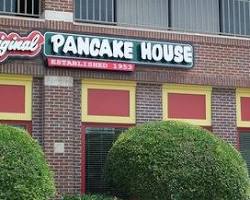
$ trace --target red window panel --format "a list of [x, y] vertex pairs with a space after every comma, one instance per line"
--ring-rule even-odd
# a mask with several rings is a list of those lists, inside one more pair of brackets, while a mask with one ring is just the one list
[[185, 119], [197, 119], [201, 120], [206, 119], [206, 96], [201, 94], [187, 94], [173, 93], [169, 93], [168, 96], [168, 118]]
[[25, 113], [25, 86], [9, 85], [0, 85], [0, 112], [13, 113]]
[[130, 99], [129, 101], [130, 96], [130, 92], [125, 90], [119, 90], [99, 89], [88, 89], [88, 115], [105, 116], [115, 116], [128, 117], [129, 115]]
[[242, 97], [240, 98], [241, 106], [241, 120], [244, 121], [250, 121], [250, 97]]

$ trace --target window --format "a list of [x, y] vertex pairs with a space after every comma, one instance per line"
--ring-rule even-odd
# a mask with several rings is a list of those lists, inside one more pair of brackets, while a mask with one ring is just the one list
[[246, 35], [250, 35], [250, 25], [249, 27], [250, 21], [250, 2], [247, 0], [221, 0], [220, 13], [221, 11], [221, 31], [225, 33], [237, 34]]
[[117, 0], [116, 9], [117, 10], [116, 14], [117, 22], [120, 24], [125, 24], [141, 26], [160, 27], [166, 28], [169, 27], [169, 4], [170, 0]]
[[171, 3], [171, 28], [178, 30], [187, 31], [194, 31], [203, 32], [218, 33], [219, 31], [219, 0], [172, 0]]
[[117, 24], [154, 27], [161, 28], [170, 28], [182, 30], [209, 32], [219, 32], [219, 0], [147, 0], [75, 0], [75, 19], [78, 20], [101, 22], [116, 22]]
[[83, 157], [83, 163], [86, 163], [82, 167], [82, 184], [83, 182], [82, 192], [93, 193], [105, 193], [110, 191], [110, 187], [105, 183], [104, 179], [104, 175], [103, 173], [105, 161], [108, 153], [113, 143], [121, 133], [127, 129], [127, 127], [123, 125], [124, 126], [115, 125], [117, 126], [99, 125], [90, 125], [84, 127], [83, 136], [83, 146], [85, 150], [82, 155]]
[[75, 0], [75, 19], [77, 20], [101, 22], [115, 22], [120, 24], [139, 25], [145, 26], [164, 27], [168, 27], [168, 5], [169, 0], [153, 0], [155, 1], [149, 0], [111, 0]]
[[8, 14], [15, 15], [28, 16], [39, 17], [40, 11], [40, 1], [38, 0], [0, 0], [0, 14]]
[[237, 126], [239, 130], [238, 143], [239, 149], [248, 166], [248, 171], [250, 172], [250, 124], [250, 89], [248, 88], [237, 88], [236, 91], [236, 100], [237, 120]]
[[113, 143], [121, 132], [122, 132], [135, 123], [135, 115], [136, 111], [135, 106], [135, 97], [136, 83], [132, 81], [99, 80], [82, 79], [82, 121], [84, 124], [82, 138], [82, 192], [103, 193], [109, 191], [110, 189], [105, 183], [103, 177], [103, 169], [107, 154]]
[[115, 21], [114, 6], [114, 0], [75, 0], [75, 19], [80, 20], [88, 21], [103, 22], [113, 22]]
[[250, 35], [250, 0], [75, 0], [75, 19], [79, 21], [101, 22], [108, 23], [114, 23], [119, 25], [142, 26], [166, 29], [170, 28], [174, 30], [198, 32], [213, 33], [220, 33]]
[[245, 130], [244, 132], [240, 132], [239, 135], [239, 149], [243, 158], [244, 158], [247, 164], [249, 173], [250, 173], [250, 131], [246, 132]]
[[32, 132], [32, 77], [26, 76], [3, 75], [0, 75], [0, 92], [1, 96], [0, 101], [0, 124], [4, 124], [16, 127], [23, 128], [31, 134]]

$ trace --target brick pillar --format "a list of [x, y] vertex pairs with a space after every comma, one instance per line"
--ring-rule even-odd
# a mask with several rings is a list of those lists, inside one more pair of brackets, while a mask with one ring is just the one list
[[74, 151], [75, 153], [74, 144], [74, 115], [74, 97], [73, 78], [69, 77], [65, 77], [47, 76], [44, 80], [44, 149], [46, 156], [47, 160], [54, 170], [58, 196], [67, 193], [75, 193], [74, 186]]
[[217, 88], [213, 88], [212, 93], [212, 124], [213, 132], [225, 140], [229, 142], [235, 146], [237, 145], [237, 134], [236, 113], [236, 104], [235, 89]]
[[137, 83], [136, 90], [136, 123], [139, 124], [151, 121], [161, 121], [162, 119], [162, 86], [161, 84], [141, 83]]
[[33, 78], [32, 97], [32, 134], [33, 138], [37, 140], [42, 147], [43, 145], [43, 106], [43, 80], [39, 78]]
[[81, 139], [81, 127], [82, 129], [81, 122], [81, 81], [79, 80], [75, 80], [74, 83], [74, 107], [73, 111], [74, 121], [74, 171], [74, 185], [75, 193], [78, 193], [78, 195], [81, 191], [81, 144], [82, 146]]

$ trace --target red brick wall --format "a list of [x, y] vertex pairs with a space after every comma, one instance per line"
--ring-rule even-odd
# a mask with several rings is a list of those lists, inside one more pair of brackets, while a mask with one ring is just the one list
[[222, 138], [234, 145], [237, 146], [237, 135], [236, 114], [236, 106], [235, 89], [219, 88], [213, 88], [212, 93], [212, 128], [213, 132]]
[[73, 102], [73, 112], [74, 140], [74, 186], [74, 191], [75, 193], [79, 193], [81, 188], [81, 143], [81, 97], [81, 83], [80, 79], [76, 79], [74, 80], [73, 97], [74, 97]]
[[144, 123], [150, 121], [158, 121], [162, 120], [162, 88], [161, 84], [143, 83], [138, 82], [136, 88], [136, 123], [139, 124]]
[[[75, 163], [74, 158], [75, 154], [74, 141], [75, 143], [74, 128], [74, 96], [73, 87], [67, 87], [45, 86], [44, 91], [44, 150], [48, 161], [54, 170], [58, 196], [65, 193], [75, 193], [75, 173], [74, 169]], [[65, 152], [62, 154], [54, 154], [54, 142], [61, 142], [65, 144]]]
[[43, 79], [39, 78], [35, 78], [33, 79], [32, 98], [32, 136], [36, 139], [38, 140], [39, 144], [44, 145], [43, 140], [43, 128], [44, 110], [44, 100], [43, 96], [44, 92], [43, 83]]
[[[74, 81], [74, 87], [66, 87], [44, 86], [44, 79], [38, 78], [33, 78], [33, 97], [32, 134], [34, 138], [38, 140], [43, 147], [47, 158], [55, 173], [55, 177], [57, 184], [57, 188], [58, 198], [61, 194], [68, 193], [79, 193], [81, 185], [81, 94], [81, 82], [79, 78]], [[65, 142], [65, 154], [54, 154], [54, 142]]]

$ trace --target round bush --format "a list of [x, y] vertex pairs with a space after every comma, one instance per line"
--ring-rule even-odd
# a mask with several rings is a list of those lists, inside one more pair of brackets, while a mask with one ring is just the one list
[[47, 200], [55, 194], [55, 189], [53, 177], [51, 172], [45, 160], [44, 155], [40, 146], [31, 137], [28, 133], [22, 130], [17, 128], [0, 125], [0, 199], [5, 200]]
[[158, 122], [146, 124], [138, 127], [132, 128], [122, 134], [114, 144], [109, 153], [106, 164], [106, 178], [108, 183], [119, 193], [126, 193], [131, 197], [142, 200], [221, 200], [246, 200], [249, 196], [249, 180], [248, 173], [245, 162], [237, 151], [229, 144], [218, 138], [208, 131], [196, 126], [181, 122], [171, 121], [165, 122]]

